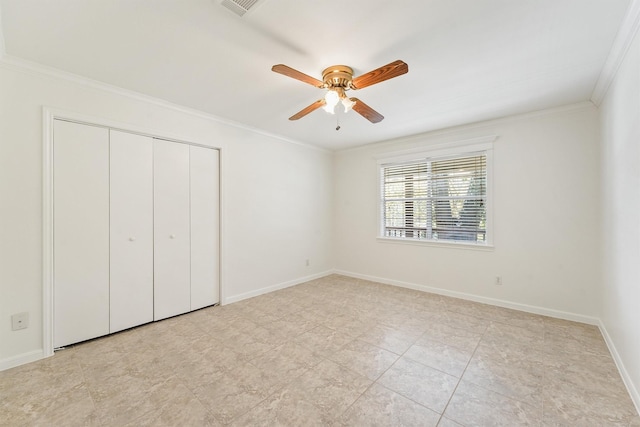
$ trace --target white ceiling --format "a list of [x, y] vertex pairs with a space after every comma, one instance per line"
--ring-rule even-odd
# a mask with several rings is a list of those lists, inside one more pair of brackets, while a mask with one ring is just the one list
[[[589, 100], [629, 4], [629, 0], [263, 0], [241, 18], [220, 5], [222, 0], [0, 0], [0, 7], [6, 54], [186, 106], [293, 140], [335, 150], [456, 125]], [[336, 131], [336, 118], [319, 109], [296, 122], [287, 118], [323, 96], [322, 90], [270, 71], [272, 65], [283, 63], [321, 80], [321, 70], [336, 63], [352, 66], [356, 76], [398, 59], [406, 61], [410, 73], [357, 91], [355, 95], [386, 117], [382, 122], [373, 125], [354, 112], [339, 114], [341, 129]]]

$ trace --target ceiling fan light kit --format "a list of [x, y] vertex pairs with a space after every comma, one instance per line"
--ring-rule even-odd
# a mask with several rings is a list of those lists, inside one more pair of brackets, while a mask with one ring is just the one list
[[345, 89], [339, 88], [332, 88], [328, 90], [324, 97], [325, 104], [323, 108], [325, 111], [331, 114], [335, 114], [335, 108], [338, 103], [342, 103], [345, 113], [349, 111], [354, 107], [355, 101], [347, 97], [345, 93]]
[[338, 103], [342, 102], [345, 113], [352, 109], [371, 122], [377, 123], [384, 119], [382, 115], [361, 101], [357, 98], [351, 98], [346, 95], [347, 90], [357, 90], [399, 76], [408, 72], [408, 65], [400, 59], [355, 78], [353, 76], [353, 69], [345, 65], [335, 65], [322, 70], [322, 81], [314, 78], [283, 64], [274, 65], [271, 70], [276, 72], [322, 89], [327, 89], [325, 96], [292, 116], [288, 120], [298, 120], [313, 111], [321, 107], [328, 113], [333, 114]]
[[325, 104], [323, 108], [327, 113], [334, 114], [335, 112], [335, 106], [339, 103], [340, 99], [340, 95], [334, 90], [329, 89], [331, 90], [328, 90], [324, 97]]

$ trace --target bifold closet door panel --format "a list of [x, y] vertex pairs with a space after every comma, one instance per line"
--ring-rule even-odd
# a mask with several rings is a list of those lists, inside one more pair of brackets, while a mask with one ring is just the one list
[[110, 135], [110, 328], [111, 333], [153, 321], [153, 146], [153, 138], [111, 130]]
[[191, 203], [191, 311], [220, 302], [219, 301], [219, 256], [218, 252], [219, 242], [219, 150], [195, 146], [190, 146], [190, 181]]
[[190, 311], [190, 234], [189, 145], [155, 139], [154, 144], [154, 309], [154, 320], [158, 320]]
[[54, 125], [53, 197], [54, 235], [54, 347], [59, 347], [108, 334], [109, 328], [109, 131], [103, 128], [55, 120]]

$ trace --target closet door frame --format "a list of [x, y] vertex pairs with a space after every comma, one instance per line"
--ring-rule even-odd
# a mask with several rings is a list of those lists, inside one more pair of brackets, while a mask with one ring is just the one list
[[219, 154], [219, 229], [218, 272], [220, 299], [221, 306], [225, 303], [223, 256], [224, 252], [223, 219], [224, 194], [223, 173], [224, 156], [222, 147], [217, 143], [209, 145], [193, 142], [188, 138], [179, 135], [162, 133], [152, 129], [126, 124], [116, 121], [45, 106], [43, 106], [42, 122], [43, 142], [42, 167], [43, 172], [42, 213], [42, 348], [42, 353], [38, 352], [31, 353], [20, 363], [25, 363], [54, 355], [53, 331], [54, 327], [54, 303], [53, 296], [54, 274], [54, 266], [53, 259], [54, 255], [53, 234], [54, 225], [53, 210], [53, 180], [54, 166], [53, 162], [54, 120], [60, 120], [82, 124], [96, 126], [184, 144], [218, 150]]

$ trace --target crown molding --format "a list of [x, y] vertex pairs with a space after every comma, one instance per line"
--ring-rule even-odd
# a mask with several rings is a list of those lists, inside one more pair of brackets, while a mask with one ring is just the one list
[[428, 139], [435, 144], [446, 144], [451, 141], [446, 138], [456, 137], [462, 133], [474, 131], [480, 131], [484, 128], [492, 128], [498, 125], [506, 124], [529, 119], [551, 115], [562, 114], [567, 114], [588, 109], [595, 108], [591, 101], [580, 102], [523, 113], [506, 116], [444, 128], [397, 138], [381, 141], [375, 143], [363, 145], [337, 150], [335, 152], [342, 153], [364, 150], [377, 149], [383, 150], [388, 147], [392, 147], [399, 144], [419, 142], [421, 143]]
[[640, 0], [631, 0], [630, 4], [612, 46], [609, 54], [591, 96], [591, 100], [596, 106], [600, 106], [606, 94], [626, 56], [640, 27]]
[[327, 149], [292, 139], [241, 123], [227, 119], [195, 109], [177, 104], [137, 92], [105, 83], [65, 71], [9, 55], [0, 55], [0, 67], [18, 72], [62, 80], [85, 87], [143, 102], [171, 110], [236, 128], [309, 149], [326, 153], [333, 152]]

